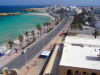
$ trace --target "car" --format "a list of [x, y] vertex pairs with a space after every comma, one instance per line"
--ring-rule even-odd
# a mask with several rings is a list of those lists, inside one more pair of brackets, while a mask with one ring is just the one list
[[24, 50], [23, 49], [22, 54], [26, 54], [24, 53], [28, 50]]

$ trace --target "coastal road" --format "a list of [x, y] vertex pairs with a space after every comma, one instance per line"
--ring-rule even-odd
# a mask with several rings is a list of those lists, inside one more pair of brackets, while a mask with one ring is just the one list
[[[65, 22], [68, 22], [69, 18], [68, 16], [67, 18], [62, 21], [59, 25], [60, 26], [58, 26], [50, 33], [46, 36], [45, 36], [43, 40], [43, 38], [35, 44], [28, 50], [27, 51], [26, 53], [27, 63], [31, 60], [33, 59], [31, 58], [33, 58], [47, 45], [52, 39], [53, 41], [53, 38], [57, 36], [58, 33], [59, 35], [60, 30], [57, 29], [60, 29], [58, 28], [63, 29], [65, 25]], [[20, 70], [24, 65], [25, 67], [26, 63], [25, 54], [22, 54], [20, 55], [16, 58], [11, 61], [2, 67], [0, 69], [0, 73], [1, 73], [3, 68], [5, 67], [9, 67], [8, 68], [10, 72], [12, 70], [10, 69], [17, 68]], [[44, 41], [44, 45], [43, 43]], [[34, 63], [34, 62], [33, 61], [33, 63]]]

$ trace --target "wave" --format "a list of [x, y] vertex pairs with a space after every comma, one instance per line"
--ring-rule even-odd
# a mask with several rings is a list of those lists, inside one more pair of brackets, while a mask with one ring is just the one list
[[25, 30], [24, 29], [20, 30], [16, 30], [19, 31], [28, 31], [29, 32], [36, 29], [37, 28], [31, 28], [33, 29], [29, 29]]

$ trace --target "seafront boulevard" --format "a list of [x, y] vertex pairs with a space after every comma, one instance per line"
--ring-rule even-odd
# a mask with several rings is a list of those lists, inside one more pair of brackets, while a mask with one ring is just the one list
[[[45, 63], [47, 59], [39, 58], [39, 56], [41, 53], [41, 52], [45, 50], [46, 51], [51, 51], [51, 49], [54, 53], [54, 54], [51, 55], [51, 57], [54, 56], [53, 58], [54, 58], [58, 55], [55, 55], [55, 52], [57, 52], [57, 50], [56, 45], [59, 44], [59, 39], [61, 42], [60, 38], [61, 40], [62, 36], [60, 36], [60, 33], [64, 32], [64, 29], [68, 29], [70, 25], [70, 23], [73, 21], [69, 19], [69, 20], [64, 27], [56, 37], [52, 39], [52, 41], [38, 53], [27, 65], [27, 66], [25, 66], [19, 71], [23, 74], [21, 75], [30, 75], [28, 74], [33, 75], [39, 75], [40, 74], [41, 75], [42, 73], [43, 68], [46, 63]], [[47, 73], [48, 69], [50, 72], [51, 70], [49, 69], [53, 67], [53, 63], [50, 64], [46, 64], [51, 67], [45, 68], [45, 73], [43, 74]], [[56, 59], [49, 58], [52, 60], [48, 60], [50, 61], [48, 63], [52, 62]], [[37, 61], [36, 65], [37, 64], [35, 67], [34, 62], [35, 58]], [[27, 69], [27, 67], [28, 65], [29, 67], [29, 69]], [[59, 72], [55, 73], [58, 74], [58, 73]], [[55, 62], [58, 63], [60, 62]], [[49, 71], [48, 73], [50, 73]], [[50, 46], [51, 46], [51, 47], [50, 48]], [[52, 65], [51, 66], [51, 64], [52, 64]], [[47, 66], [46, 65], [46, 67], [47, 67]], [[58, 68], [57, 67], [57, 69], [58, 69]]]
[[[63, 24], [65, 24], [65, 21], [63, 21]], [[45, 34], [45, 37], [48, 33]], [[57, 27], [56, 30], [58, 31]], [[61, 26], [58, 26], [61, 27]], [[54, 36], [56, 36], [54, 35]], [[60, 25], [61, 25], [61, 24]], [[62, 27], [63, 27], [63, 26]], [[55, 28], [55, 27], [54, 27]], [[61, 28], [62, 29], [62, 28]], [[38, 41], [38, 40], [37, 40]], [[30, 50], [30, 49], [29, 50]]]
[[[15, 53], [15, 51], [14, 51], [11, 53], [11, 56], [6, 56], [0, 59], [0, 60], [3, 60], [3, 64], [0, 64], [0, 67], [2, 67], [5, 64], [10, 61], [9, 60], [11, 60], [13, 59], [19, 55], [20, 55], [22, 51], [19, 50], [20, 47], [19, 47], [19, 45], [14, 46], [14, 48], [17, 48], [18, 49], [18, 53]], [[47, 35], [48, 33], [45, 33], [45, 35], [44, 35], [44, 30], [42, 30], [42, 32], [44, 36]], [[41, 38], [37, 38], [37, 40], [32, 45], [40, 40]], [[27, 42], [25, 41], [21, 44], [26, 45]], [[29, 36], [31, 42], [32, 41], [31, 37], [32, 38], [32, 36]], [[35, 35], [35, 37], [38, 37], [38, 34]], [[7, 60], [5, 60], [5, 63], [3, 59], [6, 59], [7, 58]], [[25, 50], [27, 50], [29, 47], [26, 48]], [[53, 27], [54, 29], [56, 26]], [[13, 55], [15, 55], [15, 57]], [[52, 27], [52, 26], [51, 26]], [[47, 28], [46, 29], [47, 29]]]

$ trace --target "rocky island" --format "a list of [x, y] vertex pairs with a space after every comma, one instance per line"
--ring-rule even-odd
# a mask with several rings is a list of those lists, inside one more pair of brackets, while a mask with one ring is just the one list
[[0, 16], [10, 16], [15, 15], [19, 15], [21, 13], [0, 13]]
[[44, 8], [30, 8], [26, 9], [23, 9], [22, 12], [34, 12], [44, 10]]

